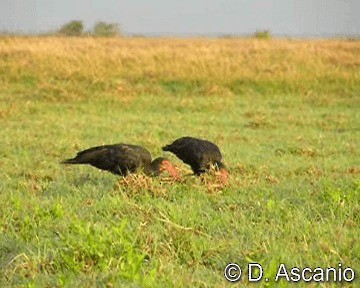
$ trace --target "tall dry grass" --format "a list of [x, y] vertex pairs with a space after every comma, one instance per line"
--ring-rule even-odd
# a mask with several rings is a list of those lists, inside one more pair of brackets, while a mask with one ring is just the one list
[[[49, 88], [58, 81], [74, 84], [78, 81], [86, 81], [90, 85], [99, 85], [104, 90], [117, 94], [125, 94], [141, 92], [158, 93], [157, 85], [159, 81], [187, 81], [193, 83], [201, 82], [206, 84], [209, 93], [229, 87], [235, 81], [270, 82], [274, 80], [299, 85], [303, 83], [326, 80], [359, 82], [360, 70], [360, 41], [322, 40], [283, 40], [231, 39], [140, 39], [58, 38], [0, 38], [0, 62], [1, 84], [6, 85], [18, 81], [35, 82], [38, 88]], [[145, 88], [137, 84], [145, 81], [153, 86]]]

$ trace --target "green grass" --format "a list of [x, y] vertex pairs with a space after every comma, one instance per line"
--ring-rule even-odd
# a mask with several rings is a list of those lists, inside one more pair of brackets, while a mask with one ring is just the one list
[[[279, 264], [284, 262], [289, 267], [338, 267], [339, 262], [360, 272], [360, 162], [359, 151], [360, 129], [359, 95], [360, 87], [357, 56], [360, 50], [358, 42], [288, 42], [245, 40], [226, 40], [214, 43], [209, 40], [165, 40], [159, 44], [150, 40], [110, 40], [66, 39], [11, 39], [0, 39], [0, 155], [0, 287], [215, 287], [232, 286], [224, 280], [223, 271], [228, 263], [235, 262], [244, 267], [251, 262], [258, 262], [264, 267], [266, 277], [274, 278]], [[60, 160], [74, 156], [77, 151], [96, 145], [123, 142], [143, 145], [155, 156], [163, 154], [160, 147], [185, 134], [213, 140], [220, 146], [231, 175], [229, 185], [221, 189], [212, 186], [211, 178], [205, 183], [193, 176], [186, 176], [183, 183], [172, 184], [161, 179], [132, 178], [126, 182], [113, 175], [86, 166], [66, 167], [59, 164]], [[191, 171], [171, 154], [166, 154], [186, 175]], [[240, 57], [235, 48], [248, 46]], [[266, 75], [266, 66], [276, 71]], [[113, 61], [120, 61], [122, 66], [118, 69]], [[324, 287], [337, 286], [333, 283], [324, 283]], [[220, 72], [212, 68], [215, 62]]]

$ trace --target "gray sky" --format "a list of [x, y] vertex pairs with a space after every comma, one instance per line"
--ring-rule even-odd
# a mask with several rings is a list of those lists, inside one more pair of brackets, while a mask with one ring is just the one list
[[126, 1], [114, 0], [0, 0], [0, 30], [24, 32], [43, 32], [57, 29], [66, 22], [73, 20], [82, 20], [88, 29], [92, 27], [96, 21], [119, 23], [123, 31], [129, 34], [174, 35], [239, 34], [250, 34], [258, 30], [270, 30], [274, 35], [309, 36], [360, 35], [360, 0], [171, 0], [130, 0]]

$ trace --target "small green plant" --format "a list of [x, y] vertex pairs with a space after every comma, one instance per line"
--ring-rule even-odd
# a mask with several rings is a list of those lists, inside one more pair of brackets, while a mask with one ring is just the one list
[[65, 24], [60, 28], [58, 32], [60, 35], [67, 36], [80, 36], [83, 34], [84, 30], [84, 25], [82, 21], [75, 20]]
[[96, 23], [93, 29], [93, 36], [100, 37], [112, 37], [121, 35], [119, 25], [115, 23], [106, 23], [101, 21]]
[[270, 39], [271, 37], [271, 32], [268, 30], [259, 30], [254, 33], [254, 38], [259, 39]]

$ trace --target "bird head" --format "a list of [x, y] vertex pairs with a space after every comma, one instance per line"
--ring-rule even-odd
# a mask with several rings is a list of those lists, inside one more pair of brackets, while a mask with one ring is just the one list
[[151, 163], [153, 170], [157, 175], [167, 170], [174, 180], [181, 180], [181, 176], [180, 175], [172, 163], [166, 158], [162, 157], [158, 157]]
[[219, 171], [219, 177], [221, 182], [225, 185], [227, 184], [228, 180], [229, 173], [228, 172], [224, 163], [220, 162], [217, 162], [215, 165], [217, 170]]
[[225, 186], [227, 184], [228, 180], [228, 175], [229, 175], [227, 170], [225, 168], [221, 168], [219, 171], [219, 175], [220, 174], [219, 176], [221, 181]]

